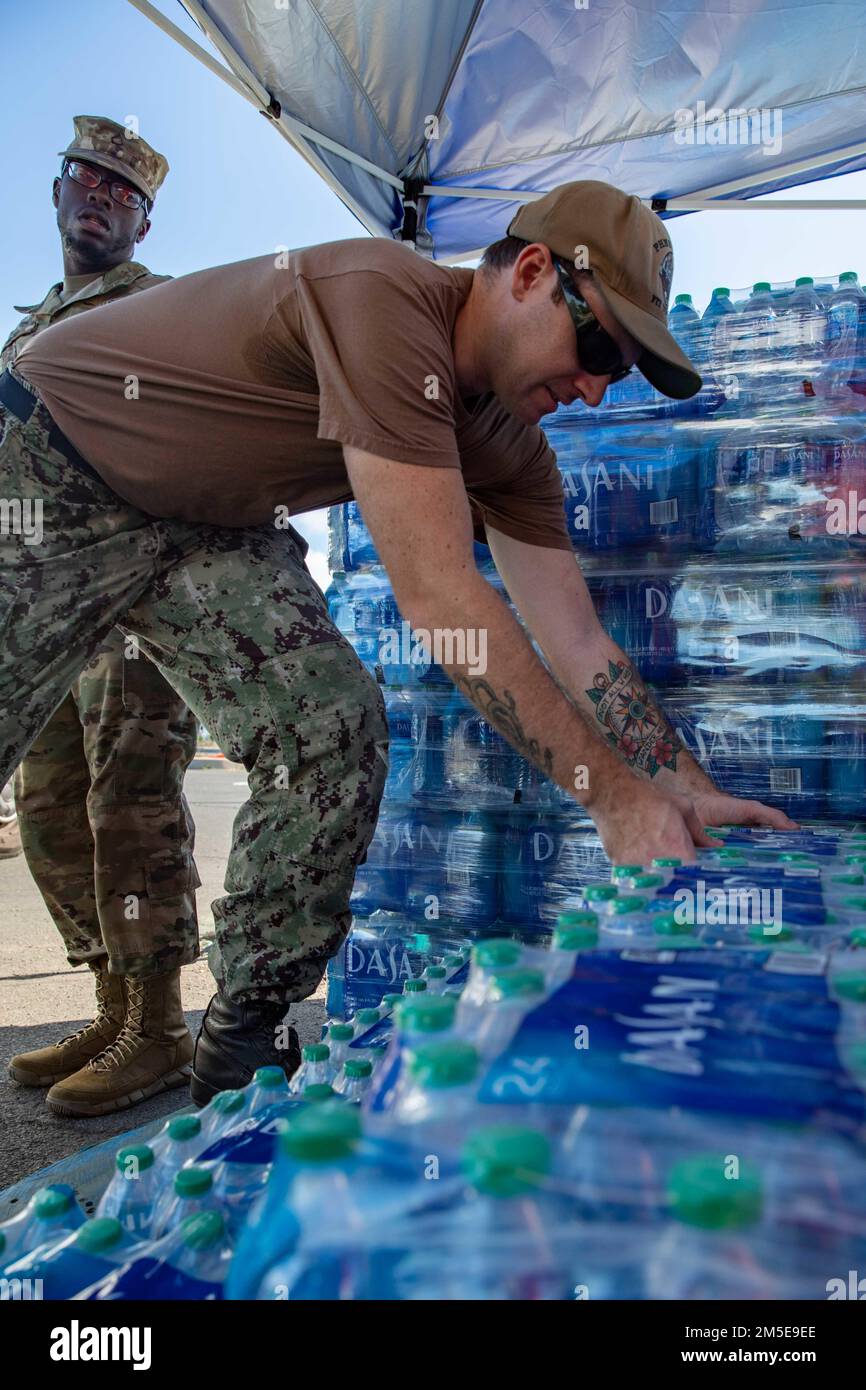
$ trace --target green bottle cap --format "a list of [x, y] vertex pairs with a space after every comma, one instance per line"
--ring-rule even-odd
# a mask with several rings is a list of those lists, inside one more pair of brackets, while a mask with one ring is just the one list
[[404, 997], [402, 993], [392, 993], [394, 992], [383, 995], [383, 1003], [390, 1008], [393, 1009]]
[[[355, 1012], [355, 1022], [362, 1030], [366, 1030], [379, 1022], [379, 1009], [368, 1007], [359, 1009]], [[397, 995], [394, 1000], [400, 1000], [402, 996]]]
[[769, 282], [759, 281], [761, 282], [755, 282], [752, 288], [752, 292], [756, 294], [771, 292], [771, 283]]
[[217, 1211], [208, 1211], [195, 1214], [184, 1219], [180, 1226], [184, 1244], [188, 1249], [201, 1250], [211, 1248], [223, 1238], [225, 1228], [224, 1217]]
[[721, 297], [730, 297], [730, 288], [721, 286], [713, 289], [712, 294], [712, 298]]
[[281, 1067], [275, 1066], [265, 1066], [257, 1069], [253, 1076], [253, 1083], [258, 1087], [265, 1089], [273, 1089], [285, 1087], [287, 1079], [285, 1073]]
[[782, 851], [776, 856], [780, 862], [804, 863], [813, 863], [815, 856], [809, 853], [802, 851]]
[[422, 993], [427, 990], [427, 982], [423, 979], [407, 979], [404, 984], [404, 994]]
[[214, 1109], [219, 1115], [230, 1115], [238, 1112], [243, 1108], [245, 1099], [241, 1090], [228, 1090], [217, 1094], [210, 1103], [209, 1109]]
[[4, 1253], [7, 1243], [6, 1238], [4, 1233], [0, 1229], [0, 1256]]
[[660, 935], [673, 936], [694, 934], [696, 924], [692, 923], [679, 921], [674, 912], [653, 914], [653, 927], [655, 932]]
[[615, 881], [621, 878], [631, 877], [644, 871], [644, 866], [639, 864], [619, 864], [613, 866], [611, 870], [611, 879]]
[[741, 1166], [738, 1177], [725, 1177], [725, 1159], [720, 1155], [701, 1155], [678, 1162], [672, 1170], [668, 1186], [668, 1196], [674, 1215], [687, 1224], [711, 1230], [730, 1229], [756, 1223], [762, 1216], [762, 1192], [759, 1174], [749, 1167]]
[[814, 284], [814, 279], [810, 276], [800, 276], [795, 281], [795, 287], [798, 287], [808, 285], [810, 286]]
[[866, 947], [866, 927], [853, 929], [849, 936], [849, 944], [853, 947]]
[[685, 304], [692, 305], [692, 297], [690, 293], [680, 293], [675, 298], [675, 304]]
[[464, 1145], [461, 1155], [461, 1164], [469, 1182], [478, 1190], [488, 1195], [503, 1198], [519, 1195], [539, 1186], [549, 1172], [551, 1160], [549, 1143], [545, 1135], [537, 1130], [507, 1126], [490, 1126], [473, 1133]]
[[559, 914], [557, 925], [558, 929], [566, 930], [575, 927], [598, 927], [598, 914], [590, 910], [581, 909], [579, 910], [568, 910]]
[[173, 1118], [168, 1122], [167, 1129], [168, 1136], [172, 1141], [185, 1143], [197, 1137], [201, 1130], [201, 1122], [198, 1116], [190, 1115], [181, 1115]]
[[602, 902], [609, 901], [617, 897], [619, 890], [614, 884], [595, 884], [587, 887], [582, 891], [582, 895], [585, 900], [589, 902]]
[[152, 1150], [147, 1144], [129, 1146], [119, 1149], [116, 1158], [116, 1167], [125, 1177], [136, 1176], [150, 1168], [154, 1161], [154, 1155]]
[[304, 1087], [301, 1100], [313, 1102], [318, 1102], [331, 1100], [335, 1098], [337, 1094], [332, 1086], [327, 1083], [311, 1083]]
[[744, 860], [746, 857], [742, 850], [734, 847], [728, 848], [723, 847], [713, 851], [718, 859], [735, 862]]
[[598, 925], [586, 923], [569, 926], [558, 926], [553, 937], [553, 947], [558, 950], [565, 951], [578, 951], [590, 948], [597, 944], [599, 935]]
[[792, 929], [784, 924], [772, 924], [752, 923], [748, 928], [748, 936], [754, 940], [761, 941], [771, 946], [775, 944], [792, 940], [794, 935]]
[[840, 272], [839, 279], [839, 283], [858, 283], [858, 277], [857, 272], [851, 271]]
[[485, 969], [506, 967], [518, 964], [522, 953], [519, 943], [510, 938], [495, 938], [480, 942], [473, 947], [471, 955], [472, 961], [478, 968]]
[[454, 1039], [427, 1044], [412, 1052], [409, 1064], [409, 1073], [415, 1081], [429, 1089], [441, 1089], [468, 1084], [476, 1078], [479, 1067], [479, 1054], [473, 1046], [461, 1040]]
[[356, 1079], [361, 1079], [369, 1077], [372, 1073], [372, 1062], [366, 1058], [349, 1058], [344, 1065], [344, 1072], [346, 1077]]
[[425, 973], [425, 977], [429, 980], [441, 980], [446, 978], [447, 972], [444, 966], [440, 965], [432, 965], [427, 967]]
[[866, 1002], [866, 972], [851, 972], [836, 976], [832, 983], [832, 988], [835, 993], [847, 1001], [858, 1002]]
[[866, 878], [863, 874], [854, 871], [832, 876], [830, 880], [831, 884], [835, 884], [844, 887], [848, 886], [857, 887], [863, 886], [866, 882]]
[[652, 860], [652, 867], [657, 868], [674, 868], [681, 867], [682, 863], [682, 859], [675, 857], [657, 857]]
[[866, 864], [866, 853], [858, 853], [856, 854], [850, 854], [845, 857], [845, 863], [854, 866]]
[[341, 1022], [335, 1022], [328, 1025], [327, 1035], [330, 1042], [347, 1042], [352, 1040], [354, 1036], [354, 1028], [351, 1023]]
[[646, 903], [646, 899], [642, 897], [621, 897], [611, 903], [610, 908], [610, 914], [614, 916], [623, 916], [644, 910]]
[[95, 1217], [85, 1222], [76, 1233], [74, 1244], [87, 1253], [98, 1254], [114, 1247], [123, 1240], [124, 1231], [120, 1221], [114, 1218]]
[[447, 970], [456, 970], [462, 967], [464, 961], [462, 956], [455, 954], [451, 954], [444, 957], [443, 963]]
[[302, 1050], [302, 1055], [303, 1061], [311, 1063], [320, 1063], [327, 1062], [330, 1057], [330, 1049], [327, 1044], [323, 1043], [305, 1045]]
[[60, 1187], [51, 1185], [41, 1190], [35, 1196], [32, 1203], [34, 1214], [38, 1219], [47, 1221], [54, 1220], [72, 1210], [74, 1206], [74, 1198], [72, 1192], [64, 1190]]
[[398, 1028], [409, 1033], [437, 1033], [448, 1029], [453, 1025], [456, 1008], [456, 1001], [452, 996], [442, 995], [423, 995], [406, 999], [401, 1003], [396, 1012]]
[[545, 979], [542, 971], [533, 969], [523, 968], [498, 973], [493, 976], [492, 983], [495, 993], [502, 999], [513, 999], [536, 996], [545, 993]]
[[349, 1157], [361, 1136], [361, 1125], [357, 1107], [347, 1105], [341, 1101], [332, 1101], [300, 1108], [293, 1113], [288, 1127], [279, 1137], [279, 1145], [282, 1154], [297, 1161], [314, 1163], [332, 1161]]
[[663, 876], [650, 873], [645, 873], [633, 876], [630, 886], [633, 889], [649, 889], [663, 887], [665, 882]]
[[176, 1173], [173, 1184], [175, 1193], [180, 1197], [189, 1198], [200, 1196], [209, 1191], [212, 1186], [212, 1173], [207, 1169], [196, 1166], [189, 1166], [181, 1169]]
[[847, 895], [843, 901], [843, 907], [847, 910], [861, 912], [866, 911], [866, 896], [860, 895]]

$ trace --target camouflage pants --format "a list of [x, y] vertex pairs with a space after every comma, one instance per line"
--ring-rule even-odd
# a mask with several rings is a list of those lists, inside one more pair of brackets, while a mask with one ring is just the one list
[[[107, 956], [112, 971], [129, 976], [150, 976], [197, 960], [198, 942], [195, 890], [199, 883], [193, 859], [194, 828], [182, 789], [183, 776], [196, 751], [197, 721], [182, 699], [137, 646], [114, 628], [43, 729], [15, 775], [15, 794], [23, 847], [29, 868], [65, 943], [70, 965]], [[135, 894], [135, 915], [130, 914], [129, 893]]]
[[[223, 897], [213, 904], [218, 949], [213, 972], [234, 999], [301, 1000], [314, 990], [350, 926], [349, 900], [356, 868], [372, 839], [386, 772], [387, 725], [381, 691], [331, 621], [323, 595], [304, 564], [306, 544], [293, 528], [220, 528], [154, 519], [124, 502], [91, 471], [73, 467], [46, 443], [50, 418], [40, 405], [24, 425], [7, 413], [0, 453], [0, 498], [19, 503], [6, 517], [42, 516], [40, 528], [0, 526], [0, 783], [26, 752], [114, 624], [132, 634], [212, 733], [226, 755], [246, 765], [251, 795], [236, 816]], [[115, 885], [135, 909], [141, 884]], [[174, 872], [176, 844], [166, 846], [165, 869]], [[161, 865], [151, 863], [155, 882]]]

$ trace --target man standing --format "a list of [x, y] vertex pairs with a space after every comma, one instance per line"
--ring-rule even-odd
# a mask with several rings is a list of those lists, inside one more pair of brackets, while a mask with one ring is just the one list
[[[186, 1080], [193, 1049], [181, 1008], [180, 967], [198, 957], [192, 822], [182, 790], [183, 776], [195, 752], [198, 722], [177, 693], [131, 639], [114, 628], [56, 708], [15, 775], [15, 798], [24, 852], [34, 878], [65, 943], [70, 965], [88, 964], [94, 975], [98, 1008], [92, 1022], [57, 1044], [12, 1058], [10, 1073], [20, 1085], [49, 1086], [47, 1104], [60, 1115], [91, 1116], [126, 1107]], [[112, 120], [79, 115], [52, 190], [63, 254], [63, 281], [53, 286], [40, 304], [31, 306], [2, 349], [0, 367], [12, 365], [24, 347], [49, 326], [162, 283], [171, 277], [153, 275], [131, 256], [149, 231], [152, 203], [169, 167], [164, 157]]]
[[[348, 929], [352, 879], [374, 831], [384, 780], [387, 731], [382, 693], [333, 623], [303, 560], [307, 545], [288, 523], [288, 515], [356, 497], [406, 620], [431, 634], [485, 632], [487, 671], [456, 654], [445, 669], [487, 719], [592, 815], [612, 862], [647, 862], [659, 854], [693, 860], [707, 825], [735, 822], [792, 826], [782, 812], [722, 794], [684, 749], [628, 659], [600, 627], [567, 532], [561, 478], [538, 421], [561, 401], [598, 405], [608, 384], [635, 366], [671, 397], [691, 396], [701, 380], [666, 328], [673, 254], [664, 224], [635, 198], [597, 181], [564, 185], [524, 208], [478, 272], [434, 264], [395, 242], [365, 238], [199, 271], [76, 324], [61, 324], [31, 346], [0, 382], [0, 400], [13, 415], [0, 450], [0, 492], [24, 505], [43, 498], [47, 520], [40, 545], [6, 537], [8, 583], [0, 592], [0, 777], [34, 736], [104, 630], [118, 620], [165, 669], [225, 750], [248, 769], [250, 798], [236, 818], [224, 898], [215, 904], [218, 986], [195, 1047], [192, 1094], [197, 1103], [244, 1081], [264, 1062], [297, 1066], [297, 1037], [280, 1026], [290, 1002], [311, 994]], [[550, 668], [541, 661], [509, 609], [473, 564], [473, 508], [506, 586]]]

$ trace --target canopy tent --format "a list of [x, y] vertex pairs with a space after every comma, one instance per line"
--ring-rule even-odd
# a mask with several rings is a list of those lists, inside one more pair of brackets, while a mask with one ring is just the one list
[[180, 0], [221, 57], [218, 61], [146, 0], [129, 0], [267, 115], [374, 235], [402, 236], [437, 258], [452, 260], [475, 254], [503, 234], [519, 204], [573, 178], [603, 178], [649, 201], [663, 217], [703, 209], [866, 207], [866, 202], [763, 200], [758, 196], [866, 168], [866, 9], [861, 0], [833, 0], [831, 28], [826, 4], [809, 0], [704, 0]]

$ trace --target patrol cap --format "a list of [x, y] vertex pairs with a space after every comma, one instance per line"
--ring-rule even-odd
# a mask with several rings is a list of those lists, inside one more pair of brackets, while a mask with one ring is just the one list
[[600, 292], [613, 315], [643, 349], [637, 367], [657, 390], [674, 399], [685, 399], [700, 391], [702, 379], [667, 328], [668, 303], [673, 275], [673, 250], [663, 222], [640, 199], [602, 181], [582, 180], [560, 185], [539, 199], [523, 205], [508, 226], [508, 234], [545, 245], [559, 257], [591, 271]]
[[74, 136], [68, 148], [58, 153], [65, 159], [81, 159], [112, 171], [126, 180], [153, 202], [169, 170], [168, 160], [138, 136], [129, 133], [128, 128], [106, 117], [80, 115], [73, 118]]

